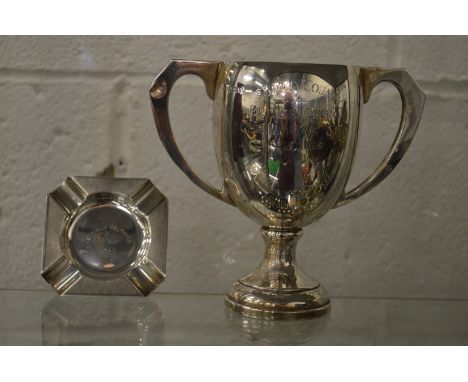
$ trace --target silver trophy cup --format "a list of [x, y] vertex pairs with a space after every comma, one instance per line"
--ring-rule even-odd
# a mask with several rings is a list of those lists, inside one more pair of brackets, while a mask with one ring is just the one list
[[[422, 114], [425, 96], [406, 71], [399, 69], [365, 68], [341, 65], [251, 62], [208, 62], [172, 60], [155, 80], [150, 89], [154, 118], [161, 141], [174, 161], [197, 186], [220, 200], [237, 207], [247, 216], [260, 224], [266, 247], [263, 260], [256, 270], [235, 282], [226, 299], [227, 305], [247, 316], [271, 318], [303, 317], [323, 314], [330, 308], [330, 300], [324, 288], [301, 271], [296, 262], [295, 247], [304, 227], [324, 215], [329, 209], [344, 205], [364, 194], [386, 178], [405, 154], [413, 138]], [[176, 80], [187, 73], [199, 76], [204, 82], [208, 96], [214, 101], [213, 122], [216, 155], [224, 186], [219, 190], [210, 185], [192, 170], [180, 152], [174, 139], [169, 120], [168, 103], [171, 90]], [[367, 102], [374, 87], [383, 81], [392, 83], [399, 91], [403, 106], [399, 130], [388, 153], [376, 170], [352, 191], [345, 192], [356, 148], [359, 126], [359, 116], [362, 104]]]

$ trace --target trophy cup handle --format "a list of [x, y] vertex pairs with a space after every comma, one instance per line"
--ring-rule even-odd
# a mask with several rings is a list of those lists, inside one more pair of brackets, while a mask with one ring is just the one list
[[188, 74], [192, 74], [201, 78], [204, 83], [208, 97], [212, 100], [214, 99], [216, 80], [220, 63], [216, 62], [193, 61], [183, 60], [171, 60], [154, 81], [149, 90], [154, 118], [160, 139], [172, 159], [176, 164], [188, 177], [193, 183], [211, 195], [229, 204], [234, 205], [232, 200], [224, 189], [218, 190], [198, 175], [187, 162], [181, 153], [175, 141], [170, 123], [168, 110], [169, 98], [171, 90], [176, 81], [181, 77]]
[[417, 84], [405, 70], [401, 69], [360, 68], [360, 80], [362, 88], [364, 103], [367, 103], [374, 87], [381, 82], [389, 82], [395, 86], [399, 92], [402, 102], [402, 111], [400, 125], [397, 134], [389, 151], [385, 158], [373, 173], [360, 184], [350, 191], [345, 193], [337, 203], [334, 208], [344, 205], [354, 200], [363, 195], [373, 188], [386, 178], [393, 170], [408, 150], [416, 131], [423, 112], [425, 100], [425, 95]]

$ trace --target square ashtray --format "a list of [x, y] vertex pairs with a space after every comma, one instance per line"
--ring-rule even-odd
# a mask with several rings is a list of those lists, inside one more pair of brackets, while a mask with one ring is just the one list
[[168, 203], [166, 197], [147, 179], [137, 179], [102, 177], [68, 177], [62, 185], [48, 195], [42, 270], [42, 276], [61, 294], [148, 295], [165, 279], [167, 236]]

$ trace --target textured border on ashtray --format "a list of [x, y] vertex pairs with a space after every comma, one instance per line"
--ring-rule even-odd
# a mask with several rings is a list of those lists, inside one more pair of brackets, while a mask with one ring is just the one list
[[[47, 209], [41, 274], [44, 278], [59, 294], [136, 295], [146, 296], [154, 290], [164, 279], [166, 275], [166, 265], [168, 202], [166, 197], [156, 188], [150, 180], [141, 178], [83, 177], [77, 176], [67, 178], [64, 183], [47, 196]], [[136, 260], [124, 271], [117, 274], [90, 275], [74, 260], [69, 247], [64, 239], [69, 221], [77, 210], [84, 205], [96, 194], [106, 194], [125, 199], [131, 203], [136, 213], [143, 217], [149, 228], [149, 237], [144, 244], [148, 247], [143, 251], [139, 251]]]

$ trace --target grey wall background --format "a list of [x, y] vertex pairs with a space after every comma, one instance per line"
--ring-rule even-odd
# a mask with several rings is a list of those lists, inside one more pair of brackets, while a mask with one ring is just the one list
[[[352, 64], [366, 66], [405, 67], [418, 82], [428, 97], [420, 127], [410, 150], [392, 175], [377, 188], [352, 204], [329, 212], [325, 217], [307, 228], [298, 246], [298, 257], [305, 271], [321, 281], [334, 296], [362, 296], [468, 298], [468, 68], [468, 37], [192, 37], [0, 37], [0, 288], [45, 289], [50, 288], [40, 275], [46, 194], [56, 187], [69, 175], [93, 175], [111, 163], [116, 164], [119, 176], [148, 177], [168, 196], [170, 213], [167, 278], [159, 291], [223, 293], [235, 278], [250, 272], [260, 261], [263, 249], [259, 228], [237, 210], [218, 201], [196, 188], [171, 161], [159, 141], [152, 118], [147, 90], [153, 78], [171, 58], [289, 61]], [[170, 105], [176, 138], [189, 161], [206, 178], [219, 186], [211, 133], [211, 105], [201, 82], [195, 78], [185, 78], [177, 84]], [[349, 186], [355, 185], [375, 168], [391, 143], [397, 129], [401, 107], [397, 91], [390, 86], [380, 86], [363, 110], [359, 148]]]

